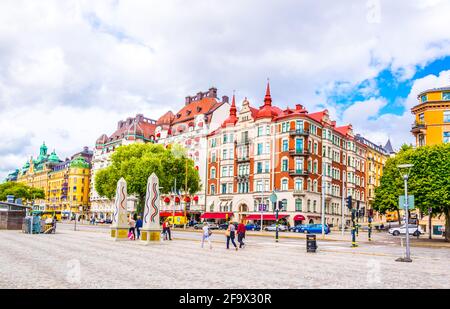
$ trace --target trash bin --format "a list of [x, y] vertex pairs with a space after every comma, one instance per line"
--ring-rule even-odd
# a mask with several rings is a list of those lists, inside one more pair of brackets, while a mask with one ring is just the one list
[[306, 243], [307, 247], [307, 252], [316, 252], [317, 248], [316, 235], [314, 234], [307, 234], [306, 239], [307, 239]]

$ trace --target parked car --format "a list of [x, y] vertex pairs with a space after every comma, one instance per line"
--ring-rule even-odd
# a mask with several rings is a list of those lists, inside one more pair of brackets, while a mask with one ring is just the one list
[[[218, 228], [220, 229], [218, 230], [226, 230], [228, 228], [229, 224], [230, 223], [223, 223], [221, 224], [220, 224]], [[232, 223], [236, 228], [237, 230], [238, 223], [234, 222]]]
[[[207, 222], [208, 225], [211, 230], [219, 229], [219, 226], [215, 223]], [[202, 229], [204, 223], [199, 223], [195, 225], [194, 224], [194, 229]]]
[[110, 219], [106, 219], [105, 222], [107, 224], [112, 224], [112, 220]]
[[301, 225], [297, 225], [289, 228], [289, 230], [290, 232], [303, 233], [303, 232], [305, 225], [303, 224], [299, 224]]
[[257, 224], [251, 223], [250, 223], [245, 226], [246, 230], [256, 231], [260, 231], [261, 230], [261, 226]]
[[[264, 228], [265, 231], [276, 231], [276, 224], [273, 224]], [[278, 226], [279, 231], [287, 231], [287, 226], [280, 224]]]
[[[408, 233], [411, 235], [416, 236], [420, 236], [422, 233], [423, 235], [423, 230], [419, 227], [421, 226], [413, 225], [409, 224], [408, 227]], [[406, 225], [402, 225], [402, 226], [394, 228], [389, 229], [388, 233], [394, 235], [392, 236], [397, 236], [401, 234], [405, 234], [406, 236]]]
[[[298, 232], [308, 234], [318, 234], [322, 233], [322, 224], [306, 224], [301, 227]], [[329, 234], [330, 232], [330, 227], [327, 225], [325, 225], [324, 230], [325, 234]]]

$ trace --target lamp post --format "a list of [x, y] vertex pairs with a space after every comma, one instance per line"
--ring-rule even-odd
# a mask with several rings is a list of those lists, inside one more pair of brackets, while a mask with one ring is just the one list
[[405, 200], [404, 204], [405, 214], [405, 220], [406, 242], [406, 256], [403, 258], [399, 258], [395, 261], [404, 262], [412, 262], [410, 255], [409, 234], [409, 227], [408, 229], [409, 221], [409, 209], [408, 200], [407, 183], [409, 176], [410, 170], [413, 166], [413, 164], [403, 164], [397, 166], [404, 181], [404, 190]]

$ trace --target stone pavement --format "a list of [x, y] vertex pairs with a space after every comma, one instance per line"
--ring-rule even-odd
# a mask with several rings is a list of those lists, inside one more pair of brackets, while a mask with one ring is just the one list
[[113, 242], [106, 232], [82, 231], [60, 228], [55, 235], [30, 235], [15, 231], [0, 231], [0, 288], [238, 288], [424, 288], [450, 288], [450, 250], [435, 248], [416, 248], [413, 252], [413, 263], [400, 263], [393, 261], [404, 252], [400, 247], [391, 245], [372, 245], [350, 248], [347, 243], [337, 242], [319, 243], [318, 253], [306, 253], [304, 240], [286, 240], [278, 244], [259, 237], [249, 238], [247, 248], [238, 251], [225, 249], [222, 235], [213, 234], [213, 249], [201, 248], [198, 240], [192, 239], [168, 241], [150, 246], [143, 246], [137, 241]]

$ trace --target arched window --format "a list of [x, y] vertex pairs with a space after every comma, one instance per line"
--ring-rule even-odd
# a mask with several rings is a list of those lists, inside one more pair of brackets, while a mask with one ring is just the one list
[[283, 191], [287, 191], [288, 189], [288, 181], [287, 179], [283, 179], [281, 183], [281, 190]]
[[211, 179], [215, 179], [216, 177], [216, 168], [214, 167], [212, 167], [210, 171], [210, 177]]
[[317, 181], [318, 180], [314, 180], [313, 183], [313, 190], [314, 192], [318, 192]]
[[303, 191], [303, 179], [296, 179], [295, 182], [295, 190], [298, 191]]
[[313, 202], [313, 212], [316, 212], [316, 209], [317, 203], [315, 199]]
[[287, 211], [287, 199], [283, 199], [282, 202], [282, 209], [280, 210], [284, 211]]

